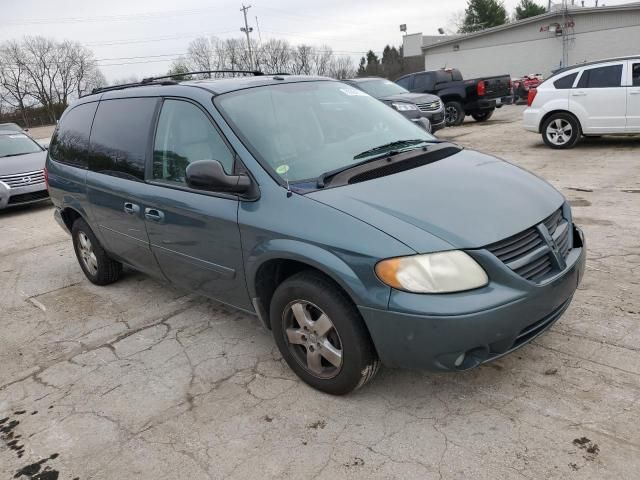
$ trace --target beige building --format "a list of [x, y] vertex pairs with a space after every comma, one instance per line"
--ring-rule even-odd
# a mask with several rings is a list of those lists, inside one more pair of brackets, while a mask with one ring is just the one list
[[470, 34], [458, 36], [425, 36], [421, 34], [405, 35], [403, 43], [404, 56], [424, 56], [425, 71], [449, 67], [459, 68], [466, 78], [510, 73], [514, 78], [531, 73], [540, 73], [547, 76], [554, 70], [563, 66], [606, 58], [640, 54], [640, 2], [625, 5], [593, 8], [573, 7], [565, 10], [559, 9], [539, 16]]

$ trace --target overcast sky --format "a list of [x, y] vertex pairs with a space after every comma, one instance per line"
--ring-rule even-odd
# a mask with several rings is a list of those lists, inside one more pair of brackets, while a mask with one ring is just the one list
[[[241, 35], [239, 29], [243, 24], [240, 0], [133, 0], [0, 0], [0, 42], [28, 35], [41, 35], [58, 39], [76, 40], [93, 49], [103, 72], [109, 81], [134, 75], [140, 77], [167, 72], [172, 59], [186, 52], [189, 41], [200, 35], [214, 35], [224, 39]], [[254, 29], [253, 35], [257, 37], [256, 15], [262, 41], [271, 38], [285, 38], [291, 42], [316, 45], [327, 44], [337, 52], [359, 57], [369, 48], [379, 52], [386, 44], [401, 45], [400, 23], [407, 23], [409, 33], [436, 34], [438, 27], [450, 27], [454, 15], [465, 8], [466, 0], [322, 0], [310, 1], [290, 0], [252, 0], [248, 15], [249, 23]], [[510, 14], [519, 0], [504, 0]], [[623, 0], [600, 0], [608, 5], [631, 3]], [[586, 4], [593, 4], [596, 0], [587, 0]], [[541, 4], [547, 4], [546, 0], [537, 0]]]

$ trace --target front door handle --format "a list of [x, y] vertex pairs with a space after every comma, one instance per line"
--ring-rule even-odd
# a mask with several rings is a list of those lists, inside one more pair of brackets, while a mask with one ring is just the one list
[[578, 92], [572, 92], [572, 96], [584, 96], [588, 95], [586, 93], [581, 91], [576, 91]]
[[632, 95], [640, 95], [640, 90], [631, 90], [630, 93]]
[[161, 211], [156, 209], [150, 208], [145, 208], [145, 218], [151, 221], [157, 222], [159, 223], [163, 221], [164, 219], [164, 212]]
[[124, 211], [129, 214], [137, 214], [140, 210], [140, 209], [139, 205], [134, 204], [130, 202], [125, 202], [124, 205]]

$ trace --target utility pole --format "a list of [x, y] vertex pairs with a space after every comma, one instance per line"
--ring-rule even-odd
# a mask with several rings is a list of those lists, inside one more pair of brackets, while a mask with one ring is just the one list
[[247, 41], [247, 45], [249, 56], [249, 60], [252, 70], [254, 67], [253, 57], [251, 47], [250, 38], [250, 34], [253, 30], [253, 28], [248, 26], [247, 17], [247, 12], [251, 5], [246, 6], [243, 4], [241, 9], [239, 10], [243, 12], [244, 17], [244, 21], [245, 27], [239, 29], [246, 34]]

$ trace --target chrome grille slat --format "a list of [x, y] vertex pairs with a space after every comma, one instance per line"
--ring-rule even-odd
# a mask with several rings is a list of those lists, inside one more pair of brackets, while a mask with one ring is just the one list
[[40, 170], [38, 171], [26, 172], [15, 174], [0, 176], [0, 181], [8, 185], [9, 187], [14, 188], [36, 184], [40, 183], [44, 183], [44, 171]]
[[437, 111], [441, 109], [442, 105], [441, 101], [436, 100], [436, 101], [425, 103], [417, 103], [416, 105], [420, 111], [425, 112], [433, 112]]

